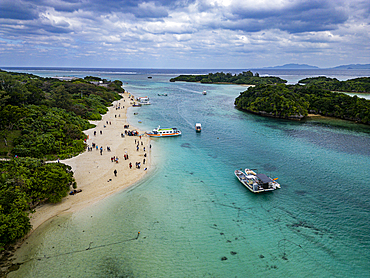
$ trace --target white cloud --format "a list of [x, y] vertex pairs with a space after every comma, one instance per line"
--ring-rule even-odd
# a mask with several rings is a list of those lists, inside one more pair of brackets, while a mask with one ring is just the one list
[[[128, 1], [119, 5], [114, 1], [86, 0], [82, 2], [57, 0], [49, 1], [40, 0], [44, 5], [24, 5], [27, 16], [0, 13], [0, 42], [6, 42], [10, 46], [0, 54], [0, 61], [8, 65], [18, 60], [23, 61], [27, 52], [30, 56], [44, 58], [48, 54], [52, 62], [63, 61], [82, 65], [92, 62], [85, 59], [99, 53], [100, 60], [95, 60], [98, 66], [110, 67], [109, 61], [120, 61], [123, 66], [125, 61], [133, 63], [133, 59], [128, 55], [135, 55], [136, 61], [141, 57], [148, 68], [157, 65], [159, 57], [174, 61], [179, 66], [182, 60], [187, 66], [193, 58], [194, 67], [198, 65], [200, 60], [208, 62], [202, 67], [227, 67], [236, 66], [239, 62], [241, 67], [246, 67], [246, 61], [253, 67], [269, 66], [273, 62], [283, 64], [301, 58], [307, 59], [299, 62], [323, 66], [334, 66], [337, 61], [336, 56], [351, 63], [370, 63], [369, 6], [366, 1], [294, 0], [256, 0], [252, 1], [226, 0], [200, 0], [175, 2], [163, 0], [140, 2]], [[0, 43], [0, 48], [4, 49], [4, 43]], [[24, 46], [22, 51], [16, 45]], [[127, 66], [135, 67], [135, 63]], [[6, 5], [11, 6], [9, 0]]]

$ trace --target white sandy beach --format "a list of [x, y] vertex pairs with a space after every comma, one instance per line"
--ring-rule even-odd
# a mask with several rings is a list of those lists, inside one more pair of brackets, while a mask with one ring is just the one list
[[[72, 167], [78, 187], [82, 192], [65, 197], [62, 202], [55, 204], [45, 204], [36, 208], [36, 212], [31, 215], [32, 232], [43, 223], [49, 219], [62, 213], [71, 213], [86, 207], [106, 197], [129, 187], [142, 178], [149, 171], [144, 169], [150, 167], [150, 139], [147, 135], [143, 136], [126, 136], [122, 137], [121, 135], [125, 130], [123, 126], [127, 124], [127, 108], [131, 106], [128, 92], [125, 92], [122, 99], [114, 102], [107, 113], [103, 116], [101, 121], [93, 122], [97, 127], [84, 131], [88, 136], [87, 144], [90, 146], [94, 143], [98, 145], [99, 151], [95, 148], [91, 151], [87, 151], [73, 158], [59, 161]], [[119, 157], [118, 163], [110, 161], [112, 156]], [[130, 126], [127, 130], [136, 130], [141, 134], [145, 133]], [[141, 162], [140, 170], [135, 167], [135, 162]], [[128, 154], [128, 160], [124, 160], [124, 154]], [[103, 151], [100, 155], [100, 147], [103, 146]], [[137, 151], [137, 143], [139, 142], [139, 151]], [[114, 175], [114, 170], [117, 170], [117, 176]], [[132, 169], [128, 168], [131, 161]], [[107, 152], [107, 146], [112, 150]], [[120, 109], [116, 108], [120, 104]], [[96, 135], [94, 137], [94, 131], [96, 131]], [[145, 164], [142, 163], [145, 158]]]

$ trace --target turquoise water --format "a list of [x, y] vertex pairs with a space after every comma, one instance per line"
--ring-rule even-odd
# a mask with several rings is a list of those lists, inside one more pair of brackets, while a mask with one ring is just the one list
[[[25, 263], [8, 277], [368, 277], [370, 272], [370, 183], [370, 128], [338, 120], [316, 119], [303, 122], [294, 122], [258, 117], [234, 109], [233, 101], [245, 87], [230, 85], [208, 85], [188, 83], [169, 83], [169, 75], [153, 75], [153, 79], [147, 79], [147, 75], [134, 74], [124, 75], [108, 73], [106, 77], [123, 80], [125, 89], [137, 96], [149, 96], [152, 105], [139, 108], [129, 108], [129, 123], [148, 131], [159, 125], [163, 127], [178, 127], [183, 133], [182, 137], [153, 139], [152, 154], [153, 167], [147, 177], [130, 189], [108, 198], [99, 203], [74, 214], [55, 218], [32, 235], [19, 253], [19, 260]], [[249, 167], [278, 178], [283, 188], [267, 194], [255, 195], [242, 186], [234, 176], [234, 170]], [[202, 132], [198, 135], [193, 128], [196, 122], [202, 122]], [[157, 93], [168, 93], [166, 98]], [[201, 94], [205, 90], [209, 93], [205, 96]]]

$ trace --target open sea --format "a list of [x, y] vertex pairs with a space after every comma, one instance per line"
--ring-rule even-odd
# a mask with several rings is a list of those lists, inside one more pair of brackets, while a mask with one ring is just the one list
[[[153, 140], [151, 154], [153, 165], [146, 177], [131, 188], [71, 215], [55, 217], [36, 230], [17, 252], [19, 262], [23, 263], [18, 270], [11, 273], [10, 277], [370, 277], [370, 127], [344, 121], [319, 117], [300, 122], [296, 122], [266, 118], [242, 112], [234, 108], [234, 100], [246, 87], [234, 85], [218, 85], [180, 82], [172, 83], [168, 80], [180, 74], [205, 74], [222, 70], [102, 69], [34, 68], [2, 68], [6, 70], [33, 73], [42, 77], [65, 76], [83, 77], [91, 75], [112, 80], [123, 80], [125, 90], [137, 96], [149, 96], [151, 105], [128, 109], [128, 123], [148, 132], [158, 126], [180, 128], [182, 136], [170, 138], [157, 138]], [[293, 84], [306, 77], [323, 75], [343, 80], [363, 76], [370, 76], [370, 70], [264, 70], [256, 70], [262, 76], [278, 76]], [[265, 194], [253, 194], [235, 178], [234, 169], [252, 168], [278, 179], [281, 189]], [[196, 133], [194, 126], [196, 122], [202, 123], [202, 133]], [[237, 73], [243, 70], [223, 70], [227, 72]], [[165, 92], [169, 96], [157, 96]], [[201, 95], [205, 89], [208, 95]]]

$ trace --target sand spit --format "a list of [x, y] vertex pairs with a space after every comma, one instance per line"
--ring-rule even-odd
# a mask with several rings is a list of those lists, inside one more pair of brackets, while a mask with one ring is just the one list
[[[124, 125], [127, 125], [127, 111], [128, 107], [132, 106], [129, 93], [125, 92], [122, 96], [121, 100], [113, 102], [113, 106], [109, 107], [109, 111], [103, 116], [101, 121], [91, 122], [97, 125], [95, 128], [84, 131], [88, 135], [87, 144], [91, 147], [93, 143], [98, 146], [73, 158], [59, 161], [72, 167], [78, 187], [82, 192], [65, 197], [59, 204], [45, 204], [36, 208], [36, 212], [31, 215], [31, 222], [32, 228], [31, 233], [47, 220], [62, 213], [71, 213], [79, 210], [97, 202], [104, 198], [120, 191], [126, 189], [138, 181], [148, 172], [147, 170], [150, 166], [150, 156], [151, 150], [150, 139], [147, 135], [139, 136], [122, 136], [125, 132]], [[127, 130], [136, 130], [140, 134], [145, 133], [130, 126]], [[136, 168], [136, 162], [141, 162], [140, 169]], [[112, 160], [113, 157], [118, 158], [118, 163]], [[124, 160], [124, 155], [128, 155], [128, 159]], [[132, 163], [132, 168], [128, 167], [130, 162]], [[116, 177], [114, 173], [115, 169], [117, 172]], [[103, 149], [102, 153], [100, 150], [101, 146]], [[110, 151], [106, 150], [109, 146]]]

